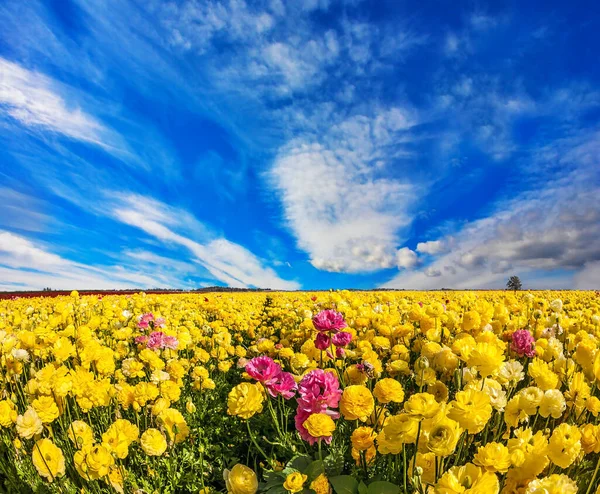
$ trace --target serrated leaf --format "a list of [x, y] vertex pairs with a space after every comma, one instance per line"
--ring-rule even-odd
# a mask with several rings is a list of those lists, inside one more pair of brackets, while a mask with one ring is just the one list
[[347, 475], [341, 475], [333, 477], [328, 478], [336, 494], [358, 494], [358, 481], [351, 476]]
[[342, 455], [338, 454], [331, 454], [324, 459], [324, 465], [326, 473], [328, 477], [338, 476], [342, 473], [344, 466], [344, 459]]
[[376, 481], [371, 483], [368, 487], [367, 494], [399, 494], [401, 490], [400, 487], [392, 483], [385, 481]]

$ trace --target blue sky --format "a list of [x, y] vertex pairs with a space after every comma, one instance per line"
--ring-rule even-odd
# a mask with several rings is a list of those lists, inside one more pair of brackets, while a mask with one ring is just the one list
[[0, 290], [31, 289], [193, 287], [221, 285], [298, 289], [398, 287], [403, 288], [501, 288], [512, 273], [520, 276], [527, 288], [600, 288], [600, 12], [599, 2], [489, 2], [317, 0], [134, 1], [116, 0], [4, 0], [0, 10]]

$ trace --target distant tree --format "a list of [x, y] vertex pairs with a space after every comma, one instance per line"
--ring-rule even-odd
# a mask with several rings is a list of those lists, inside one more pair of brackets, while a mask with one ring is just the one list
[[522, 289], [522, 283], [519, 277], [517, 276], [511, 276], [507, 282], [506, 287], [511, 290], [517, 291]]

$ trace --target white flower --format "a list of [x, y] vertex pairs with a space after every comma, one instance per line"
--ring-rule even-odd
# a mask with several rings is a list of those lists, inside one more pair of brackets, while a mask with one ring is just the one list
[[13, 348], [11, 354], [15, 360], [23, 362], [29, 362], [30, 358], [30, 356], [27, 350], [23, 349], [21, 349]]

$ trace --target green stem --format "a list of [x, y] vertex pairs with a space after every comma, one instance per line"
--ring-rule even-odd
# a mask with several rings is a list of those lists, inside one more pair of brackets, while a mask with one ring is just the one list
[[254, 444], [257, 449], [269, 463], [271, 463], [271, 459], [269, 458], [258, 444], [252, 432], [249, 424], [249, 420], [246, 420], [246, 423], [249, 435], [253, 444]]
[[412, 478], [415, 475], [416, 461], [418, 450], [418, 446], [421, 429], [422, 423], [422, 421], [419, 421], [417, 436], [415, 446], [415, 453], [413, 461], [412, 474]]
[[586, 491], [586, 494], [590, 494], [593, 485], [597, 475], [599, 467], [600, 467], [600, 455], [596, 463], [596, 466], [592, 477], [589, 483], [588, 487]]

